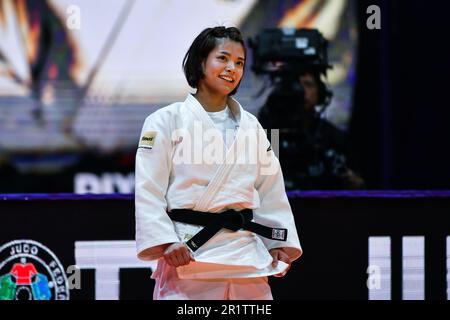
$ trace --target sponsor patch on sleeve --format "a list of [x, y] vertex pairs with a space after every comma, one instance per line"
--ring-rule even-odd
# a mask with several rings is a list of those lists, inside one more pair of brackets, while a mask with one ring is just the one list
[[139, 144], [138, 148], [141, 148], [152, 149], [156, 138], [157, 132], [155, 131], [146, 131], [142, 136], [139, 142]]

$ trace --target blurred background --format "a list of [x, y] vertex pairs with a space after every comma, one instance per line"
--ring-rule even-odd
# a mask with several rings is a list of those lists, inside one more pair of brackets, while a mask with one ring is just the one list
[[[0, 193], [51, 193], [55, 192], [96, 193], [133, 193], [134, 158], [138, 136], [145, 117], [158, 108], [184, 99], [187, 92], [194, 92], [186, 83], [181, 67], [181, 61], [194, 36], [207, 26], [217, 25], [238, 26], [247, 40], [253, 38], [266, 28], [317, 28], [328, 41], [328, 59], [333, 68], [328, 71], [324, 81], [333, 94], [330, 105], [321, 116], [345, 134], [350, 153], [347, 157], [350, 166], [364, 181], [363, 189], [450, 189], [450, 154], [447, 150], [450, 130], [447, 124], [450, 114], [446, 89], [449, 49], [443, 35], [450, 12], [450, 5], [440, 1], [288, 0], [283, 1], [229, 0], [191, 1], [99, 0], [0, 0]], [[249, 49], [245, 78], [236, 97], [247, 110], [258, 115], [270, 91], [266, 78], [252, 71], [252, 48]], [[370, 4], [380, 7], [380, 29], [369, 29], [368, 24], [374, 12], [366, 12]]]

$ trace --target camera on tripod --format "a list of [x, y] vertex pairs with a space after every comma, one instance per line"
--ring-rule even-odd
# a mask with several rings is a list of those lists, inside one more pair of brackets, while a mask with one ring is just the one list
[[266, 29], [259, 34], [253, 39], [249, 39], [249, 45], [253, 51], [253, 61], [252, 70], [257, 74], [269, 74], [273, 76], [283, 76], [302, 73], [305, 69], [314, 69], [323, 72], [332, 67], [328, 63], [328, 53], [327, 55], [328, 42], [317, 29], [299, 29], [283, 28], [281, 29]]
[[[330, 128], [328, 123], [321, 119], [321, 114], [331, 101], [332, 93], [320, 79], [320, 75], [326, 75], [328, 69], [332, 68], [328, 61], [328, 42], [317, 29], [266, 29], [249, 41], [249, 45], [252, 49], [253, 64], [251, 69], [258, 75], [269, 75], [273, 87], [258, 115], [259, 120], [265, 129], [280, 129], [280, 161], [284, 172], [286, 188], [339, 188], [339, 177], [347, 171], [345, 155], [326, 142], [326, 138]], [[312, 109], [305, 99], [305, 88], [301, 85], [300, 77], [309, 74], [317, 87], [317, 99], [316, 104]], [[315, 110], [316, 105], [323, 107], [319, 113]]]
[[[249, 39], [249, 45], [252, 49], [252, 70], [258, 75], [269, 75], [273, 88], [262, 111], [271, 114], [271, 123], [266, 123], [272, 128], [296, 128], [303, 116], [305, 101], [304, 89], [299, 81], [299, 76], [306, 72], [319, 75], [326, 75], [327, 70], [333, 68], [328, 62], [328, 42], [317, 29], [265, 29], [253, 39]], [[319, 87], [319, 103], [325, 107], [329, 104], [332, 94], [320, 80]]]

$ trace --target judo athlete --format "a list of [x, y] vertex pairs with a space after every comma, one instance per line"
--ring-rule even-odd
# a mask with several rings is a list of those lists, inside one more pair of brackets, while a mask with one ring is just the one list
[[205, 29], [194, 40], [184, 58], [183, 67], [189, 85], [197, 89], [195, 94], [188, 94], [185, 101], [175, 103], [160, 109], [148, 116], [143, 125], [136, 157], [135, 203], [136, 213], [136, 236], [138, 257], [143, 260], [158, 260], [157, 268], [151, 277], [155, 280], [154, 299], [211, 300], [252, 299], [273, 300], [267, 276], [284, 276], [293, 261], [299, 258], [302, 252], [292, 212], [286, 194], [280, 165], [258, 120], [231, 97], [236, 92], [244, 72], [246, 49], [241, 33], [237, 28], [215, 27]]

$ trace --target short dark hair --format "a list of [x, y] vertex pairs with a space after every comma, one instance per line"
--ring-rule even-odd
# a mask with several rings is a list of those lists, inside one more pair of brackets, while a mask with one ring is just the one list
[[[191, 87], [196, 88], [198, 87], [199, 80], [204, 77], [202, 66], [202, 64], [207, 58], [209, 54], [217, 45], [217, 39], [225, 38], [240, 43], [244, 49], [245, 59], [247, 55], [245, 44], [241, 32], [236, 27], [231, 27], [217, 26], [219, 27], [207, 28], [202, 31], [195, 39], [189, 48], [183, 59], [182, 67], [188, 83]], [[235, 95], [240, 84], [240, 81], [236, 87], [229, 95]]]

